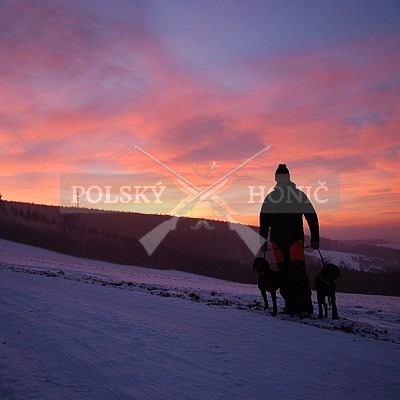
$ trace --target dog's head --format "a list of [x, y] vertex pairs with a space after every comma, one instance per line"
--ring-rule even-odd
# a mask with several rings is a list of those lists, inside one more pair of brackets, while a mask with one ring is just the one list
[[253, 266], [253, 271], [257, 272], [258, 273], [264, 272], [270, 269], [270, 267], [269, 263], [265, 258], [261, 257], [258, 257], [254, 259]]
[[325, 264], [322, 271], [324, 279], [328, 281], [332, 281], [336, 279], [341, 277], [341, 274], [339, 269], [338, 266], [332, 263]]

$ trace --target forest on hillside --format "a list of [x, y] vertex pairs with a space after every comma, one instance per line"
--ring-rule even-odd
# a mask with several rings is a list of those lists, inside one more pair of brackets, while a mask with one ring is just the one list
[[[0, 201], [0, 238], [23, 243], [81, 257], [150, 268], [179, 270], [244, 283], [255, 283], [256, 278], [252, 270], [253, 255], [236, 233], [229, 229], [229, 225], [225, 222], [209, 221], [208, 228], [196, 226], [199, 220], [191, 218], [180, 218], [176, 229], [171, 231], [152, 255], [148, 255], [139, 240], [144, 235], [162, 222], [168, 220], [170, 216], [140, 214], [121, 212], [87, 212], [77, 209], [63, 210], [59, 207], [4, 201]], [[390, 295], [400, 295], [400, 268], [394, 268], [388, 273], [371, 273], [342, 269], [342, 278], [337, 284], [338, 290], [343, 292]], [[343, 242], [322, 238], [321, 247], [325, 249], [351, 252], [357, 249], [360, 254], [374, 253], [375, 246], [353, 243], [349, 245]], [[315, 276], [321, 270], [321, 263], [317, 258], [306, 256], [307, 269], [312, 287]], [[399, 265], [400, 251], [382, 247], [376, 250], [392, 264]]]

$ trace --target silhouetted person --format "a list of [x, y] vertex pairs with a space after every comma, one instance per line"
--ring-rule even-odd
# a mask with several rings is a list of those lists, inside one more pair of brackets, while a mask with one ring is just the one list
[[[309, 225], [311, 236], [311, 246], [314, 250], [319, 248], [319, 228], [318, 217], [312, 204], [304, 192], [300, 191], [290, 179], [290, 174], [285, 164], [279, 164], [275, 174], [276, 185], [273, 191], [267, 195], [263, 203], [260, 214], [260, 235], [267, 240], [269, 235], [275, 259], [282, 279], [280, 292], [285, 301], [286, 312], [290, 314], [298, 314], [305, 316], [313, 313], [313, 307], [311, 297], [311, 292], [305, 267], [303, 215]], [[263, 250], [267, 250], [267, 242], [263, 245]]]

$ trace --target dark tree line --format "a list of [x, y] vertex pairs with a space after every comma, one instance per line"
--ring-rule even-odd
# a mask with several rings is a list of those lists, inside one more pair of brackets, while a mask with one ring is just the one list
[[[149, 257], [138, 239], [169, 217], [113, 212], [88, 214], [71, 211], [67, 213], [61, 212], [59, 207], [1, 201], [2, 210], [0, 214], [0, 238], [7, 239], [77, 256], [123, 264], [136, 265], [150, 268], [173, 269], [244, 283], [256, 283], [256, 277], [252, 270], [253, 256], [237, 236], [225, 223], [212, 221], [213, 230], [193, 230], [194, 219], [183, 219], [179, 222], [176, 230], [171, 232], [150, 257]], [[340, 292], [391, 295], [400, 296], [400, 273], [395, 271], [388, 273], [369, 273], [343, 269], [341, 279], [336, 283]], [[307, 269], [312, 287], [316, 275], [321, 269], [321, 262], [311, 257], [307, 257]]]

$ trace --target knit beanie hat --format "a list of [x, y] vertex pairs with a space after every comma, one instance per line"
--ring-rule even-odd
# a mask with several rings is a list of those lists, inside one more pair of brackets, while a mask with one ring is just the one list
[[286, 164], [279, 164], [279, 165], [275, 173], [276, 174], [285, 174], [290, 175], [290, 173], [287, 167], [286, 168]]

